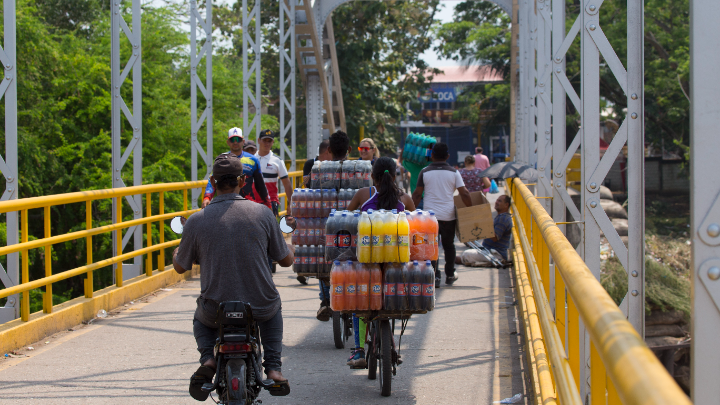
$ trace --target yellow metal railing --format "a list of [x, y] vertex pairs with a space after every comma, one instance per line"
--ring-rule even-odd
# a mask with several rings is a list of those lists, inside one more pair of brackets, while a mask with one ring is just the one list
[[[507, 180], [512, 200], [514, 248], [514, 265], [526, 328], [526, 338], [534, 383], [540, 403], [584, 404], [579, 394], [581, 361], [580, 320], [590, 335], [590, 381], [589, 398], [591, 404], [691, 404], [689, 400], [634, 329], [530, 190], [519, 179]], [[554, 317], [548, 298], [551, 290], [549, 261], [552, 256], [554, 263], [554, 286], [556, 307]]]
[[[180, 215], [187, 216], [199, 210], [188, 210], [188, 189], [204, 188], [207, 180], [192, 182], [181, 182], [79, 192], [41, 197], [36, 197], [0, 202], [0, 213], [20, 211], [21, 243], [0, 248], [0, 256], [20, 252], [21, 256], [21, 284], [0, 290], [0, 299], [23, 292], [20, 304], [21, 320], [29, 321], [30, 311], [29, 291], [41, 287], [46, 288], [43, 298], [43, 312], [48, 313], [52, 312], [52, 284], [78, 275], [87, 274], [84, 286], [84, 295], [88, 298], [93, 298], [93, 271], [116, 263], [115, 275], [117, 287], [121, 287], [123, 283], [122, 262], [133, 257], [148, 254], [146, 261], [146, 275], [152, 275], [152, 252], [159, 251], [157, 267], [161, 272], [165, 267], [164, 249], [178, 245], [180, 240], [164, 242], [164, 221]], [[84, 202], [86, 211], [86, 230], [51, 236], [50, 211], [53, 206], [75, 203]], [[85, 238], [86, 244], [86, 265], [53, 274], [51, 248], [56, 244]], [[116, 204], [118, 223], [92, 228], [92, 200], [115, 198]], [[92, 236], [108, 232], [118, 232], [116, 250], [118, 254], [114, 257], [96, 262], [93, 261]], [[127, 253], [122, 254], [122, 229], [146, 225], [147, 237], [147, 247]], [[146, 218], [122, 222], [122, 198], [126, 196], [145, 194]], [[44, 212], [44, 238], [29, 241], [28, 228], [28, 210], [42, 208]], [[32, 281], [29, 280], [29, 249], [44, 248], [45, 277]], [[165, 213], [164, 197], [166, 192], [183, 191], [183, 210], [178, 212]], [[157, 215], [152, 215], [151, 206], [151, 197], [152, 193], [158, 193], [159, 203]], [[159, 227], [159, 244], [152, 245], [152, 225], [157, 222]]]
[[[291, 184], [291, 188], [304, 188], [303, 179], [303, 174], [302, 170], [298, 171], [290, 172], [288, 174]], [[278, 216], [282, 216], [287, 214], [287, 208], [289, 204], [286, 192], [278, 194], [279, 199], [281, 199], [283, 207], [283, 211], [279, 212]]]

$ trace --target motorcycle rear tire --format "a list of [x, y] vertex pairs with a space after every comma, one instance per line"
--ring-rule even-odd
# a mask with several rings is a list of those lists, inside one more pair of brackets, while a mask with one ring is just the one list
[[[226, 364], [226, 385], [225, 392], [227, 396], [227, 404], [245, 404], [249, 403], [248, 399], [246, 386], [247, 374], [247, 366], [244, 359], [229, 359]], [[232, 382], [236, 377], [238, 381], [238, 390], [236, 391], [232, 389]]]

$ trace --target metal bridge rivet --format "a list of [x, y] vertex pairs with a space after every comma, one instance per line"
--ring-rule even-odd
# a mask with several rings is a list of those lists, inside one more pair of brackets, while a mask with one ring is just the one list
[[10, 70], [12, 67], [11, 65], [6, 65], [6, 69]]
[[594, 182], [590, 184], [590, 188], [593, 189], [595, 189], [597, 186], [598, 185]]
[[7, 181], [10, 182], [14, 181], [13, 180], [13, 178], [14, 177], [11, 176], [7, 177]]
[[593, 31], [597, 28], [594, 24], [591, 24], [589, 27], [590, 30]]
[[133, 128], [136, 130], [134, 131], [139, 131], [139, 128], [137, 127]]
[[12, 192], [13, 190], [13, 188], [11, 187], [7, 189]]
[[562, 172], [558, 171], [554, 174], [559, 177], [560, 176], [562, 175]]
[[556, 68], [556, 73], [561, 73], [562, 71], [559, 67], [557, 70]]
[[559, 182], [557, 185], [557, 188], [561, 188], [561, 184]]
[[543, 171], [544, 171], [544, 167], [542, 167], [538, 170]]
[[591, 208], [596, 208], [597, 206], [597, 202], [593, 201], [590, 204]]
[[6, 77], [6, 80], [11, 80], [11, 77]]
[[589, 8], [590, 11], [593, 12], [596, 10], [596, 6], [594, 5], [590, 5]]
[[713, 223], [709, 225], [707, 229], [707, 233], [709, 236], [714, 238], [719, 236], [720, 234], [720, 227], [717, 223]]
[[540, 82], [539, 84], [542, 88], [544, 86], [544, 82]]
[[119, 181], [120, 180], [118, 176], [116, 179], [116, 181]]
[[708, 277], [712, 280], [714, 281], [719, 279], [720, 277], [720, 268], [715, 266], [713, 267], [711, 267], [708, 271]]
[[116, 172], [119, 172], [120, 169], [118, 168], [116, 168]]
[[632, 113], [631, 116], [632, 119], [636, 119], [638, 117], [637, 113]]
[[638, 272], [636, 271], [632, 271], [631, 274], [633, 277], [637, 277], [638, 276]]
[[636, 290], [634, 290], [630, 293], [634, 296], [636, 296], [640, 293]]
[[631, 99], [636, 100], [637, 100], [638, 97], [636, 93], [634, 93], [631, 95]]

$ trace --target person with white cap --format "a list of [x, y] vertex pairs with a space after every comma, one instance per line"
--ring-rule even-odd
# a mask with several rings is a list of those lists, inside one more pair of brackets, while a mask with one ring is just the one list
[[[258, 149], [255, 155], [259, 160], [263, 176], [268, 191], [269, 199], [274, 213], [277, 217], [279, 209], [279, 199], [278, 194], [279, 192], [278, 181], [282, 181], [286, 195], [287, 201], [291, 200], [293, 191], [292, 187], [285, 164], [279, 157], [272, 152], [272, 148], [276, 135], [273, 131], [269, 129], [261, 130], [258, 141]], [[255, 200], [260, 199], [256, 190], [253, 195]]]
[[[272, 209], [268, 197], [268, 192], [263, 177], [259, 159], [254, 155], [244, 151], [244, 139], [242, 129], [233, 126], [228, 132], [228, 136], [227, 143], [231, 150], [225, 153], [236, 155], [241, 161], [246, 179], [245, 186], [241, 189], [240, 194], [244, 197], [253, 197], [253, 185], [255, 185], [260, 200], [256, 201]], [[210, 202], [215, 194], [215, 190], [211, 182], [208, 182], [203, 199], [202, 208], [205, 208]]]

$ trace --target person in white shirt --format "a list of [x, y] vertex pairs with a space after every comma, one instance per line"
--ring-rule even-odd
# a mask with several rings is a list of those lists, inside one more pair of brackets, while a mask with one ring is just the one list
[[[449, 157], [447, 144], [439, 142], [432, 147], [431, 159], [432, 163], [422, 170], [418, 176], [417, 185], [412, 197], [416, 206], [423, 198], [424, 210], [434, 212], [439, 224], [439, 234], [445, 256], [445, 264], [446, 284], [451, 285], [458, 279], [454, 268], [456, 253], [454, 245], [456, 222], [454, 200], [453, 196], [456, 188], [466, 207], [472, 206], [472, 200], [459, 172], [446, 162]], [[432, 262], [435, 270], [435, 284], [436, 288], [440, 286], [441, 274], [439, 270], [439, 260]]]
[[483, 148], [481, 147], [476, 147], [476, 154], [474, 155], [475, 159], [475, 168], [482, 170], [484, 170], [491, 166], [491, 165], [487, 156], [483, 154]]
[[278, 180], [282, 181], [286, 194], [287, 201], [290, 201], [293, 191], [284, 162], [280, 159], [271, 151], [275, 137], [275, 133], [271, 130], [261, 130], [258, 142], [258, 150], [255, 156], [259, 159], [264, 181], [268, 191], [268, 197], [272, 206], [273, 213], [277, 216], [279, 209], [278, 184]]

